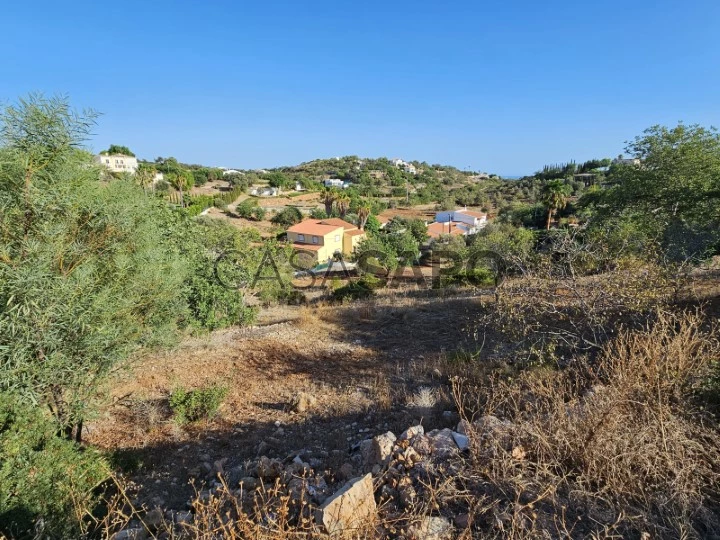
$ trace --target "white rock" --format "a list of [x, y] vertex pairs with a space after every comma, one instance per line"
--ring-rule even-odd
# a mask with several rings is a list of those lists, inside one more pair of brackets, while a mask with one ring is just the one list
[[452, 525], [448, 519], [443, 517], [436, 517], [426, 516], [417, 524], [411, 527], [411, 532], [416, 540], [453, 540], [454, 534]]
[[409, 428], [400, 435], [400, 440], [410, 440], [417, 435], [424, 434], [424, 429], [422, 425], [416, 425], [418, 426], [413, 426]]
[[443, 458], [456, 454], [458, 451], [458, 447], [453, 436], [452, 430], [446, 428], [442, 430], [434, 430], [428, 434], [432, 447], [432, 451], [433, 455]]
[[395, 443], [397, 439], [391, 431], [384, 434], [376, 436], [373, 440], [373, 450], [374, 454], [373, 459], [373, 463], [378, 464], [385, 464], [390, 460]]
[[324, 526], [328, 533], [333, 535], [354, 529], [359, 529], [375, 516], [377, 509], [374, 497], [374, 491], [372, 475], [368, 474], [363, 477], [356, 478], [348, 481], [342, 489], [328, 498], [316, 512], [316, 521]]

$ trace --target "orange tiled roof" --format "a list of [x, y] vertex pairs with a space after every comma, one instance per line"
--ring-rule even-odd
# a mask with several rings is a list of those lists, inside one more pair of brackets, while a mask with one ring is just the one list
[[342, 219], [338, 218], [327, 218], [319, 221], [319, 223], [343, 227], [346, 231], [349, 230], [357, 229], [357, 226]]
[[341, 227], [338, 225], [324, 224], [323, 221], [307, 219], [289, 228], [288, 232], [307, 235], [324, 236], [335, 231]]
[[442, 223], [435, 222], [428, 225], [427, 230], [428, 235], [432, 238], [438, 238], [439, 236], [448, 234], [455, 235], [464, 235], [465, 231], [457, 226], [454, 222]]
[[365, 235], [365, 231], [364, 230], [354, 229], [356, 230], [345, 231], [345, 234], [349, 236], [354, 236]]

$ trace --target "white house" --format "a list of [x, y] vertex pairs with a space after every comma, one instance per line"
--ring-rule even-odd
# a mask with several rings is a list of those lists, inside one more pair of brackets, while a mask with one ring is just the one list
[[278, 196], [280, 192], [279, 188], [275, 187], [271, 187], [267, 186], [268, 187], [261, 187], [251, 188], [250, 195], [261, 197], [274, 197]]
[[404, 171], [407, 173], [415, 175], [417, 174], [417, 170], [415, 166], [407, 162], [404, 166]]
[[404, 161], [404, 160], [397, 158], [391, 160], [392, 164], [398, 168], [403, 167], [407, 164]]
[[236, 174], [245, 174], [241, 172], [241, 171], [233, 169], [227, 169], [223, 170], [223, 175]]
[[487, 223], [487, 214], [481, 212], [464, 209], [438, 212], [434, 220], [438, 223], [450, 223], [448, 222], [462, 224], [468, 227], [468, 234], [472, 234], [485, 227]]
[[323, 182], [325, 187], [334, 187], [341, 188], [345, 187], [346, 182], [340, 179], [327, 179]]
[[119, 173], [126, 172], [131, 174], [135, 174], [138, 168], [138, 162], [136, 157], [119, 154], [100, 154], [94, 157], [94, 161], [103, 165], [112, 172]]
[[622, 156], [620, 156], [612, 161], [615, 164], [632, 165], [636, 165], [634, 166], [640, 165], [641, 161], [640, 159], [634, 158], [625, 158]]

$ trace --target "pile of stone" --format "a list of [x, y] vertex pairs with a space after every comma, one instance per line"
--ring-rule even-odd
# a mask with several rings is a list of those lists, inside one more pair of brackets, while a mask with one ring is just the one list
[[[471, 432], [477, 444], [491, 441], [493, 446], [499, 443], [510, 448], [512, 444], [511, 424], [486, 415], [472, 426], [463, 421], [454, 429], [433, 430], [427, 433], [421, 425], [411, 427], [398, 436], [389, 431], [361, 441], [352, 448], [347, 460], [337, 471], [318, 471], [299, 455], [283, 460], [262, 456], [239, 471], [234, 469], [230, 479], [226, 474], [224, 483], [218, 480], [189, 504], [189, 511], [166, 513], [165, 517], [180, 526], [192, 522], [197, 507], [228, 487], [232, 488], [231, 495], [250, 506], [260, 489], [278, 486], [288, 496], [299, 517], [313, 518], [316, 528], [332, 535], [374, 523], [378, 515], [378, 502], [382, 505], [383, 517], [390, 517], [394, 523], [404, 523], [392, 536], [428, 540], [440, 540], [454, 538], [469, 525], [468, 514], [460, 512], [453, 514], [449, 508], [434, 509], [435, 515], [427, 515], [428, 487], [441, 477], [445, 480], [460, 476], [465, 463], [461, 455], [469, 450]], [[221, 462], [214, 467], [221, 476], [223, 472]], [[158, 521], [157, 509], [149, 521]], [[136, 537], [119, 535], [116, 539]]]

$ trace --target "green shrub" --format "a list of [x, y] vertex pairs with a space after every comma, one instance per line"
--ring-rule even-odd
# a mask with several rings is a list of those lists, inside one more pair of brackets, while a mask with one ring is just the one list
[[208, 385], [194, 390], [187, 390], [181, 387], [173, 390], [169, 398], [169, 405], [176, 419], [180, 423], [193, 422], [214, 417], [228, 392], [228, 388], [220, 385]]
[[266, 210], [262, 207], [258, 206], [251, 211], [251, 217], [257, 221], [261, 221], [265, 218], [266, 214]]
[[82, 518], [94, 509], [98, 501], [94, 491], [109, 475], [109, 466], [97, 451], [83, 447], [57, 436], [58, 426], [42, 408], [24, 405], [16, 395], [4, 393], [0, 397], [0, 535], [13, 538], [78, 538], [84, 530]]
[[353, 281], [342, 287], [335, 289], [332, 294], [333, 298], [340, 301], [360, 299], [367, 298], [373, 295], [375, 290], [382, 288], [385, 284], [382, 280], [370, 274], [365, 274], [360, 279]]
[[300, 222], [303, 218], [302, 214], [298, 208], [292, 206], [288, 206], [271, 219], [271, 223], [285, 227], [289, 227], [295, 224]]

